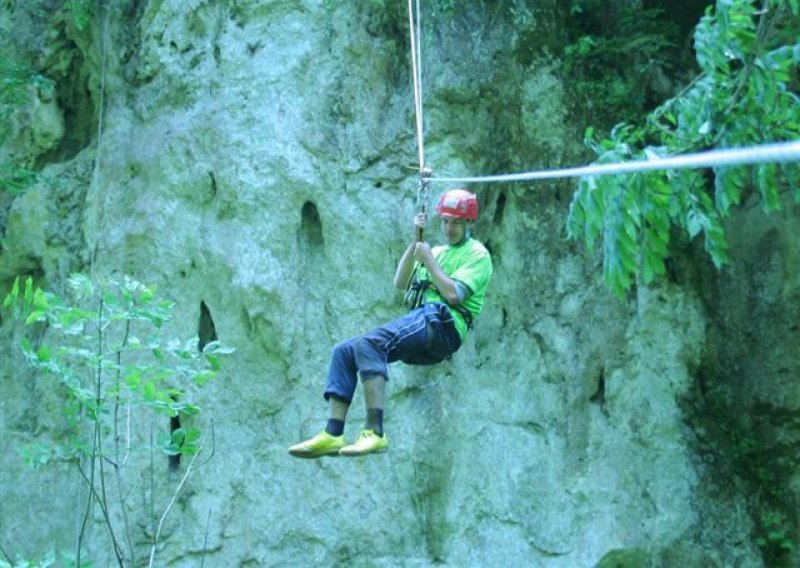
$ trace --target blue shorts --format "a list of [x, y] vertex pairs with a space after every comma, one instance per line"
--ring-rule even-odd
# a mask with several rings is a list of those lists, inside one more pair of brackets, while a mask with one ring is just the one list
[[336, 345], [332, 352], [324, 395], [326, 400], [331, 396], [351, 403], [357, 385], [359, 373], [362, 378], [380, 375], [388, 379], [388, 364], [399, 361], [411, 364], [428, 365], [437, 363], [451, 356], [461, 346], [461, 340], [455, 327], [453, 317], [448, 306], [442, 303], [427, 303], [363, 335], [354, 337]]

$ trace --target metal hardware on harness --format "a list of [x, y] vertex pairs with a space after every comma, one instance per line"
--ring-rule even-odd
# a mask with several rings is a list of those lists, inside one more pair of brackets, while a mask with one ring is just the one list
[[[417, 202], [416, 206], [417, 212], [427, 213], [429, 196], [428, 198], [428, 193], [432, 171], [430, 167], [425, 166], [420, 169], [420, 179], [417, 192]], [[424, 236], [422, 228], [418, 229], [416, 237], [418, 241], [422, 241]]]
[[404, 303], [409, 310], [412, 310], [420, 306], [424, 297], [425, 292], [432, 283], [428, 280], [416, 281], [417, 271], [416, 268], [407, 287], [404, 297]]

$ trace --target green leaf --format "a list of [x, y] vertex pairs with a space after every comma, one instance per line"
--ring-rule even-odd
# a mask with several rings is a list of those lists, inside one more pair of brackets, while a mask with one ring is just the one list
[[19, 296], [19, 281], [20, 279], [18, 275], [14, 281], [14, 283], [11, 290], [4, 300], [4, 308], [8, 308], [15, 303]]
[[145, 401], [150, 402], [154, 401], [157, 397], [156, 392], [156, 387], [154, 382], [152, 380], [145, 382], [142, 391], [142, 395]]
[[694, 238], [703, 229], [704, 225], [704, 221], [703, 216], [695, 211], [690, 211], [687, 215], [687, 222], [686, 220], [687, 231], [690, 237], [690, 238]]
[[149, 288], [145, 288], [140, 294], [138, 299], [142, 304], [146, 304], [150, 302], [154, 297], [154, 293], [153, 289]]
[[183, 428], [179, 428], [171, 431], [171, 442], [179, 447], [182, 445], [185, 439], [185, 432]]
[[181, 410], [181, 413], [190, 416], [195, 416], [200, 413], [200, 409], [197, 405], [189, 404], [185, 404]]
[[739, 204], [741, 197], [741, 193], [743, 186], [743, 178], [741, 168], [719, 168], [715, 173], [715, 196], [717, 207], [723, 215], [727, 215], [732, 206]]
[[30, 305], [32, 299], [33, 293], [33, 279], [30, 277], [28, 277], [25, 282], [24, 301], [26, 305]]
[[142, 373], [141, 369], [135, 368], [130, 370], [128, 374], [126, 374], [124, 380], [127, 385], [132, 389], [137, 389], [141, 383]]
[[205, 345], [203, 349], [203, 353], [207, 354], [212, 353], [217, 354], [221, 354], [225, 355], [234, 353], [236, 350], [235, 348], [224, 346], [220, 341], [216, 340], [210, 342]]
[[67, 281], [68, 286], [75, 292], [78, 298], [85, 298], [94, 296], [96, 288], [95, 284], [87, 275], [79, 273], [72, 273]]
[[221, 368], [221, 364], [219, 358], [215, 355], [210, 354], [206, 354], [206, 359], [209, 364], [210, 368], [214, 371], [219, 371]]
[[44, 321], [45, 317], [45, 312], [37, 310], [30, 313], [25, 322], [25, 325], [30, 325], [40, 321]]
[[46, 311], [50, 308], [45, 292], [39, 288], [37, 288], [34, 293], [33, 301], [33, 305], [37, 310]]
[[776, 179], [777, 170], [775, 164], [762, 164], [756, 167], [758, 188], [762, 198], [763, 209], [768, 212], [775, 211], [779, 211], [781, 207]]
[[202, 432], [196, 428], [188, 428], [185, 433], [185, 438], [187, 442], [196, 442], [200, 440], [202, 436]]
[[39, 361], [44, 362], [49, 362], [51, 358], [51, 353], [50, 349], [46, 346], [41, 346], [37, 352], [37, 357]]

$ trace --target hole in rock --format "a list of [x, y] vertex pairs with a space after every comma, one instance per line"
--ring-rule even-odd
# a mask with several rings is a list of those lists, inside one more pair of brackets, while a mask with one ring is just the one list
[[207, 305], [204, 301], [201, 301], [200, 306], [200, 314], [198, 326], [198, 335], [199, 341], [198, 346], [201, 351], [210, 343], [218, 339], [214, 321]]
[[[210, 310], [205, 302], [201, 300], [200, 305], [200, 314], [198, 324], [198, 349], [202, 352], [206, 345], [218, 339], [214, 321], [211, 314]], [[175, 432], [182, 427], [180, 414], [170, 418], [169, 426], [170, 436], [174, 436]], [[174, 470], [180, 466], [181, 458], [181, 454], [169, 455], [169, 469]], [[173, 396], [173, 401], [178, 399]]]
[[505, 194], [501, 193], [497, 198], [495, 212], [493, 221], [495, 225], [500, 224], [503, 218], [506, 201]]
[[[180, 414], [173, 417], [170, 417], [170, 421], [169, 425], [171, 438], [175, 432], [181, 428]], [[176, 454], [174, 455], [169, 455], [168, 460], [170, 470], [175, 470], [179, 468], [181, 459], [181, 454]], [[175, 396], [171, 396], [173, 400], [177, 400]]]
[[594, 394], [590, 397], [590, 401], [603, 407], [605, 402], [605, 380], [604, 371], [605, 370], [601, 369], [597, 381], [597, 389]]
[[301, 212], [301, 235], [304, 241], [309, 245], [315, 247], [323, 246], [324, 242], [321, 219], [317, 208], [314, 203], [308, 201], [304, 203]]

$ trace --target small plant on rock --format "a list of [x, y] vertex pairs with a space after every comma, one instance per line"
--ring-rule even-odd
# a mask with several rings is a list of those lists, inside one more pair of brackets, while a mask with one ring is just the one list
[[[201, 408], [193, 401], [201, 387], [213, 379], [220, 366], [220, 356], [232, 352], [214, 341], [203, 344], [197, 337], [188, 341], [162, 340], [161, 329], [171, 319], [172, 303], [157, 299], [154, 289], [128, 277], [119, 282], [96, 282], [84, 275], [74, 275], [68, 280], [69, 300], [35, 286], [32, 279], [16, 280], [3, 306], [33, 331], [20, 341], [23, 357], [39, 377], [52, 379], [46, 390], [60, 397], [64, 419], [59, 431], [23, 449], [23, 456], [34, 469], [50, 463], [67, 463], [75, 468], [83, 482], [73, 566], [83, 565], [89, 521], [100, 519], [105, 526], [118, 566], [138, 563], [129, 517], [133, 512], [130, 495], [143, 470], [151, 469], [150, 510], [154, 510], [152, 461], [156, 451], [171, 456], [173, 465], [183, 455], [191, 460], [174, 494], [180, 490], [209, 436], [195, 427], [180, 427], [181, 417], [197, 424]], [[151, 566], [165, 517], [175, 500], [174, 495], [158, 521], [152, 511], [146, 538], [151, 543], [150, 560]], [[159, 415], [169, 418], [170, 428], [154, 440], [153, 424]]]

